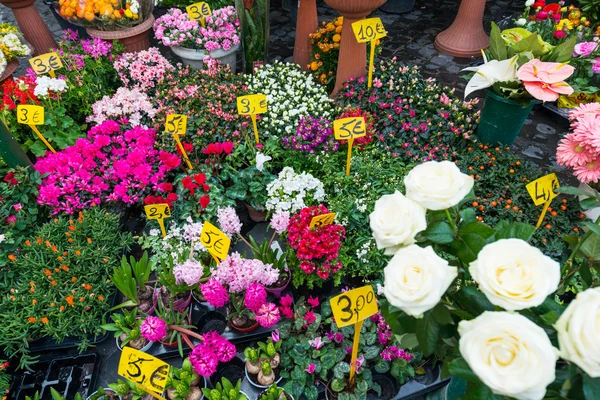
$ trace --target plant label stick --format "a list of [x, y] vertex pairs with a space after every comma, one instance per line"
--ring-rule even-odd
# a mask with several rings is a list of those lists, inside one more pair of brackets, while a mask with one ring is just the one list
[[255, 138], [257, 144], [260, 143], [259, 140], [256, 117], [257, 114], [261, 114], [267, 112], [267, 102], [265, 94], [255, 94], [253, 95], [241, 96], [237, 98], [237, 102], [238, 114], [243, 115], [250, 115], [252, 119]]
[[203, 227], [200, 237], [200, 241], [206, 248], [219, 265], [220, 260], [224, 260], [227, 256], [230, 247], [231, 239], [215, 226], [209, 222], [205, 221]]
[[346, 170], [346, 176], [349, 176], [350, 172], [352, 149], [354, 139], [362, 137], [366, 135], [366, 126], [364, 117], [349, 117], [351, 118], [346, 118], [335, 120], [333, 124], [334, 130], [334, 136], [336, 140], [348, 140], [348, 152]]
[[539, 228], [543, 222], [546, 212], [552, 201], [557, 195], [553, 190], [560, 187], [558, 179], [555, 173], [551, 173], [536, 180], [526, 185], [526, 188], [536, 206], [544, 204], [541, 214], [536, 224], [536, 228]]
[[44, 125], [44, 109], [42, 106], [32, 105], [17, 105], [17, 120], [19, 123], [28, 125], [36, 134], [48, 148], [52, 153], [56, 153], [56, 152], [40, 131], [37, 129], [36, 125]]
[[29, 60], [30, 65], [37, 75], [42, 75], [48, 73], [52, 78], [56, 78], [54, 70], [64, 67], [59, 57], [56, 52], [50, 52], [34, 57]]
[[365, 319], [377, 313], [378, 309], [377, 303], [372, 286], [369, 285], [348, 291], [330, 299], [331, 308], [336, 324], [339, 328], [354, 324], [355, 329], [352, 352], [349, 385], [352, 386], [354, 382], [354, 376], [356, 372], [356, 361], [360, 336], [360, 332]]
[[333, 223], [335, 219], [336, 215], [336, 213], [328, 213], [320, 215], [319, 215], [312, 218], [309, 228], [312, 229], [329, 225]]
[[205, 18], [212, 15], [212, 12], [208, 3], [204, 2], [200, 2], [187, 6], [186, 9], [188, 15], [191, 20], [200, 20], [202, 27], [205, 27]]
[[168, 114], [166, 118], [165, 127], [165, 132], [172, 134], [177, 146], [180, 150], [183, 158], [187, 165], [189, 170], [193, 169], [192, 165], [186, 152], [179, 138], [179, 135], [185, 135], [187, 128], [187, 116], [179, 114]]
[[171, 218], [171, 213], [169, 205], [165, 203], [161, 204], [155, 204], [147, 205], [144, 207], [147, 218], [151, 220], [153, 219], [157, 220], [161, 229], [163, 239], [166, 235], [166, 232], [164, 222], [164, 218]]
[[169, 364], [145, 353], [127, 346], [124, 347], [119, 361], [118, 370], [119, 375], [133, 382], [139, 387], [146, 391], [154, 397], [165, 400], [158, 394], [164, 391], [169, 373]]
[[372, 88], [372, 79], [375, 50], [376, 41], [381, 38], [387, 36], [387, 33], [380, 18], [370, 18], [352, 23], [352, 28], [358, 43], [370, 42], [370, 57], [368, 73], [368, 88]]

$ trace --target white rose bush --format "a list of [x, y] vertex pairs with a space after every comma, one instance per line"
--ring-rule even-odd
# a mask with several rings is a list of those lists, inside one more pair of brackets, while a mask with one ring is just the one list
[[[370, 215], [370, 226], [377, 246], [389, 260], [384, 270], [383, 300], [379, 307], [395, 333], [405, 347], [418, 346], [424, 354], [443, 361], [442, 375], [467, 380], [465, 399], [506, 400], [576, 399], [593, 400], [600, 399], [600, 290], [597, 272], [600, 262], [600, 226], [586, 222], [589, 231], [581, 238], [564, 237], [574, 249], [566, 264], [562, 266], [529, 243], [536, 228], [525, 223], [501, 221], [493, 227], [477, 220], [473, 209], [462, 205], [473, 200], [473, 178], [461, 172], [454, 163], [430, 161], [415, 167], [404, 177], [405, 194], [399, 191], [380, 197]], [[565, 293], [567, 281], [577, 273], [581, 275], [583, 289], [570, 304], [562, 304], [555, 295]], [[579, 194], [575, 188], [560, 188], [562, 193]], [[591, 198], [588, 205], [600, 203], [600, 199]], [[576, 257], [584, 263], [573, 263]]]

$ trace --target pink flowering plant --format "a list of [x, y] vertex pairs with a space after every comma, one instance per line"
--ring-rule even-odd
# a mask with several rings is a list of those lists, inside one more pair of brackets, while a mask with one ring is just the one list
[[581, 92], [587, 94], [593, 94], [600, 91], [600, 38], [595, 36], [592, 40], [581, 42], [575, 45], [573, 55], [570, 64], [576, 69], [569, 81], [575, 92]]
[[100, 124], [108, 120], [119, 120], [123, 118], [127, 119], [132, 127], [140, 126], [145, 127], [151, 126], [152, 121], [157, 113], [157, 109], [153, 105], [146, 93], [137, 88], [129, 89], [121, 86], [113, 96], [105, 96], [92, 105], [93, 114], [87, 117], [87, 122], [90, 123]]
[[51, 208], [52, 214], [65, 213], [71, 214], [89, 207], [101, 205], [131, 205], [142, 201], [144, 197], [164, 182], [170, 172], [179, 167], [181, 160], [174, 154], [154, 148], [156, 134], [154, 130], [137, 127], [131, 128], [112, 120], [108, 120], [97, 126], [90, 129], [86, 138], [78, 139], [75, 145], [40, 159], [35, 165], [36, 170], [45, 176], [40, 186], [38, 202]]
[[127, 53], [123, 54], [115, 60], [113, 64], [123, 84], [129, 88], [137, 88], [152, 95], [156, 86], [163, 81], [169, 72], [174, 70], [174, 68], [165, 57], [162, 56], [158, 48], [152, 46], [150, 49], [132, 53]]

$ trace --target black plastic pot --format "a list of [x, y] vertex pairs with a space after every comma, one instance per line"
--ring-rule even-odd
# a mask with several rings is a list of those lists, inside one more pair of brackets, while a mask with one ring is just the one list
[[409, 12], [413, 10], [415, 4], [415, 0], [387, 0], [387, 2], [380, 6], [380, 10], [381, 10], [387, 13], [400, 14]]
[[217, 371], [210, 377], [210, 381], [213, 387], [224, 377], [226, 378], [234, 384], [239, 379], [245, 380], [245, 363], [237, 356], [227, 363], [221, 364], [217, 367]]

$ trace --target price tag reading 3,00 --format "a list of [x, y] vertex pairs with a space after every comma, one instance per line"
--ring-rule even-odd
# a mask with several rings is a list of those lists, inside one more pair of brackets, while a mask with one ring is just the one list
[[330, 303], [332, 311], [336, 324], [340, 328], [354, 324], [365, 319], [378, 312], [378, 307], [373, 290], [371, 286], [365, 286], [360, 288], [354, 289], [343, 293], [331, 299]]
[[205, 2], [199, 2], [193, 4], [186, 7], [186, 10], [191, 20], [197, 20], [202, 19], [208, 16], [212, 15], [212, 13], [209, 4]]
[[53, 71], [59, 69], [63, 66], [61, 61], [59, 57], [54, 51], [50, 53], [46, 53], [36, 57], [30, 59], [29, 61], [32, 68], [36, 73], [38, 75], [49, 73], [53, 73]]
[[167, 363], [145, 353], [127, 346], [124, 346], [119, 362], [118, 369], [118, 374], [123, 377], [132, 381], [144, 389], [154, 393], [162, 393], [165, 388], [170, 367]]

